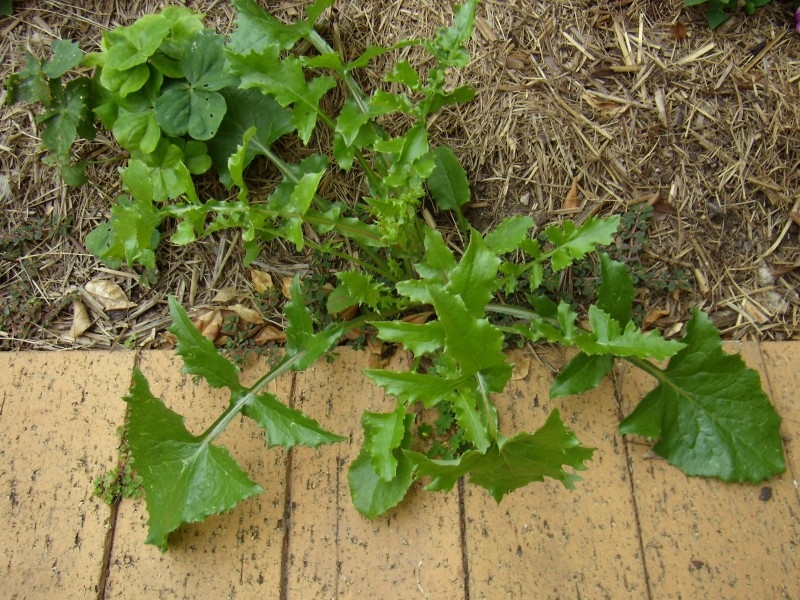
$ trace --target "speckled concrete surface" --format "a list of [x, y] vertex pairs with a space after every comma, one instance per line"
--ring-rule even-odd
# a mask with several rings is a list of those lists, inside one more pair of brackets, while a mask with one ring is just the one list
[[[171, 537], [168, 554], [144, 545], [146, 514], [143, 500], [124, 500], [115, 511], [91, 496], [93, 478], [114, 462], [117, 442], [115, 430], [125, 416], [124, 396], [137, 359], [156, 393], [187, 416], [187, 427], [199, 430], [207, 424], [202, 416], [226, 406], [225, 394], [192, 383], [172, 353], [28, 353], [0, 355], [0, 485], [4, 498], [0, 516], [7, 530], [0, 543], [3, 597], [13, 598], [446, 598], [800, 598], [800, 539], [798, 478], [800, 474], [800, 343], [729, 345], [758, 371], [782, 418], [789, 470], [783, 476], [757, 486], [739, 486], [689, 478], [648, 454], [639, 440], [625, 440], [615, 432], [618, 420], [651, 385], [644, 376], [621, 367], [591, 394], [551, 401], [547, 393], [552, 369], [566, 358], [552, 352], [525, 361], [508, 390], [497, 399], [504, 431], [536, 427], [556, 407], [584, 444], [598, 448], [575, 492], [548, 482], [511, 493], [498, 507], [483, 490], [470, 487], [444, 495], [413, 490], [402, 506], [371, 522], [360, 517], [348, 500], [347, 465], [357, 454], [361, 442], [360, 411], [385, 409], [392, 402], [360, 374], [368, 356], [345, 350], [334, 363], [320, 362], [306, 372], [281, 379], [273, 390], [351, 441], [319, 449], [266, 449], [261, 431], [237, 419], [222, 441], [266, 491], [226, 514], [181, 529]], [[262, 368], [247, 369], [242, 378], [257, 379]]]

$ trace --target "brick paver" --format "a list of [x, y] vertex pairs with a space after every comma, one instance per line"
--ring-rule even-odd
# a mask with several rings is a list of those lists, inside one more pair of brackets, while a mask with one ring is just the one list
[[[645, 375], [623, 367], [591, 394], [551, 401], [547, 392], [553, 371], [566, 358], [553, 351], [516, 359], [520, 366], [510, 388], [497, 400], [504, 434], [537, 427], [555, 407], [584, 443], [598, 449], [574, 492], [554, 483], [536, 484], [511, 494], [498, 507], [484, 490], [467, 485], [448, 494], [422, 492], [416, 485], [402, 505], [372, 522], [361, 517], [350, 504], [346, 469], [361, 447], [361, 410], [390, 410], [394, 403], [360, 373], [368, 356], [344, 349], [333, 363], [321, 361], [306, 372], [285, 377], [272, 390], [350, 441], [320, 448], [266, 449], [262, 432], [242, 418], [234, 422], [221, 440], [267, 493], [242, 503], [233, 512], [180, 528], [171, 538], [167, 554], [145, 545], [146, 515], [143, 501], [124, 500], [116, 513], [91, 495], [92, 479], [115, 461], [116, 428], [124, 419], [125, 405], [120, 399], [129, 384], [134, 353], [5, 353], [0, 364], [0, 482], [6, 499], [1, 514], [7, 530], [2, 543], [4, 596], [11, 598], [423, 598], [690, 598], [800, 598], [797, 476], [800, 456], [800, 418], [798, 402], [800, 343], [728, 346], [758, 370], [782, 418], [790, 471], [758, 486], [740, 486], [687, 477], [648, 453], [642, 440], [621, 438], [616, 431], [618, 421], [653, 384]], [[169, 352], [146, 352], [140, 360], [154, 392], [187, 417], [187, 427], [199, 433], [226, 404], [227, 397], [180, 374], [180, 361]], [[264, 365], [245, 370], [242, 378], [252, 381], [263, 373]]]

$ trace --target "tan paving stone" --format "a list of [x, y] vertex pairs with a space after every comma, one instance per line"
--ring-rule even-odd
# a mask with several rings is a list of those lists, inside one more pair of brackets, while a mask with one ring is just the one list
[[91, 598], [97, 594], [111, 510], [100, 500], [92, 497], [93, 479], [116, 461], [118, 441], [115, 429], [123, 423], [125, 406], [108, 399], [121, 397], [129, 383], [134, 353], [85, 352], [51, 353], [0, 353], [0, 487], [4, 498], [0, 515], [3, 526], [1, 581], [3, 598]]
[[[495, 399], [499, 411], [501, 431], [509, 437], [519, 431], [532, 431], [542, 425], [552, 410], [559, 409], [563, 420], [571, 427], [584, 445], [597, 449], [575, 490], [569, 490], [556, 482], [535, 483], [509, 494], [498, 506], [485, 490], [468, 484], [466, 490], [467, 551], [469, 559], [470, 591], [471, 598], [646, 598], [646, 587], [627, 465], [621, 438], [617, 433], [618, 411], [613, 384], [608, 377], [596, 390], [581, 396], [550, 400], [549, 391], [552, 375], [551, 370], [534, 358], [526, 377], [513, 381], [504, 393]], [[559, 368], [565, 361], [563, 355], [547, 354], [546, 361]]]
[[795, 484], [795, 489], [800, 497], [800, 449], [800, 342], [775, 342], [761, 344], [761, 351], [769, 381], [771, 398], [782, 420], [782, 431], [789, 472]]
[[[147, 516], [144, 501], [123, 501], [120, 505], [110, 563], [106, 597], [123, 599], [178, 598], [205, 599], [228, 598], [277, 598], [280, 590], [282, 549], [285, 530], [283, 523], [285, 492], [286, 452], [280, 448], [267, 449], [263, 432], [252, 421], [236, 418], [217, 442], [227, 448], [252, 478], [266, 489], [265, 493], [249, 499], [239, 505], [229, 514], [214, 516], [199, 524], [185, 525], [169, 538], [169, 551], [163, 554], [156, 548], [145, 544]], [[149, 352], [144, 354], [140, 367], [150, 382], [153, 393], [161, 396], [170, 407], [186, 417], [186, 428], [199, 434], [223, 411], [229, 401], [227, 391], [213, 390], [204, 384], [195, 385], [189, 377], [180, 374], [181, 360], [170, 352]], [[266, 371], [267, 367], [255, 366], [245, 370], [241, 380], [250, 385]], [[285, 398], [291, 387], [291, 377], [286, 377], [273, 390]]]
[[[635, 438], [628, 440], [632, 461], [634, 488], [652, 598], [723, 598], [727, 599], [780, 598], [800, 598], [800, 578], [796, 567], [800, 562], [800, 531], [797, 518], [797, 496], [791, 475], [787, 474], [759, 485], [727, 484], [714, 480], [687, 477], [661, 459], [651, 457], [643, 441]], [[654, 385], [654, 380], [637, 369], [627, 368], [620, 376], [626, 415]], [[766, 382], [757, 344], [728, 345], [728, 351], [741, 351], [745, 363], [762, 372], [762, 385]], [[784, 373], [795, 390], [800, 386], [800, 377], [796, 371]], [[797, 436], [797, 422], [790, 424], [783, 424], [790, 435]], [[770, 499], [765, 499], [769, 488]]]
[[305, 448], [294, 448], [292, 459], [290, 536], [287, 578], [289, 599], [334, 598], [439, 598], [450, 600], [464, 596], [458, 496], [435, 494], [413, 490], [402, 504], [385, 516], [370, 522], [358, 513], [351, 504], [347, 480], [348, 465], [357, 456], [363, 439], [359, 418], [363, 410], [390, 411], [395, 403], [363, 376], [360, 369], [367, 366], [367, 355], [344, 349], [333, 363], [320, 362], [305, 373], [298, 374], [296, 382], [296, 407], [329, 426], [331, 430], [350, 437], [352, 443], [342, 443], [315, 451]]

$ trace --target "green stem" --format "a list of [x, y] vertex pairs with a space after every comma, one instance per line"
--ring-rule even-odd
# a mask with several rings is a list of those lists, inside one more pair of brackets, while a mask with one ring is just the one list
[[323, 250], [322, 246], [306, 240], [306, 245], [315, 250], [338, 258], [362, 267], [365, 271], [370, 271], [393, 282], [397, 281], [388, 270], [388, 264], [383, 266], [375, 264], [370, 264], [352, 255], [337, 251], [331, 248], [326, 248]]
[[[369, 114], [369, 99], [349, 72], [343, 69], [338, 74], [358, 106], [362, 113]], [[310, 35], [307, 39], [322, 55], [336, 52], [316, 30], [312, 30]], [[363, 157], [360, 151], [356, 151], [356, 155], [371, 184], [377, 183], [379, 179]], [[380, 155], [378, 156], [383, 163], [384, 169], [388, 171], [389, 165], [384, 156]], [[378, 133], [382, 133], [374, 122], [370, 121]]]
[[[294, 365], [305, 357], [307, 351], [301, 350], [290, 356], [286, 356], [278, 365], [263, 376], [254, 384], [250, 388], [233, 390], [231, 403], [219, 417], [201, 436], [205, 444], [213, 442], [227, 427], [236, 416], [259, 395], [268, 384], [281, 376], [291, 371]], [[341, 330], [339, 338], [348, 332], [361, 326], [375, 317], [371, 315], [365, 315], [356, 319], [341, 324], [336, 327]]]

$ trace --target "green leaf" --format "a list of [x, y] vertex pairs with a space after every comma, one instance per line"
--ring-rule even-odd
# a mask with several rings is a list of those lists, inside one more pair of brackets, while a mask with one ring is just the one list
[[233, 0], [232, 4], [236, 8], [237, 14], [236, 23], [237, 27], [230, 37], [229, 50], [235, 53], [244, 53], [251, 52], [260, 53], [269, 48], [277, 50], [287, 50], [293, 47], [303, 34], [303, 28], [296, 25], [288, 25], [281, 22], [267, 12], [252, 0]]
[[9, 16], [13, 14], [13, 0], [0, 0], [0, 16]]
[[94, 130], [90, 107], [91, 87], [90, 79], [82, 77], [70, 81], [63, 89], [57, 81], [51, 87], [52, 99], [48, 109], [36, 120], [44, 126], [41, 134], [43, 147], [68, 160], [72, 144], [79, 135], [88, 139], [94, 137]]
[[170, 31], [171, 24], [163, 15], [152, 14], [141, 17], [129, 27], [118, 27], [103, 34], [104, 43], [107, 50], [105, 61], [105, 67], [120, 71], [126, 71], [144, 63], [156, 52], [164, 39]]
[[165, 132], [175, 137], [187, 134], [197, 140], [207, 140], [214, 137], [227, 109], [224, 97], [217, 91], [235, 81], [225, 72], [225, 58], [222, 38], [210, 31], [204, 30], [193, 35], [189, 41], [189, 46], [182, 62], [187, 82], [177, 81], [165, 87], [154, 106], [156, 120]]
[[285, 332], [287, 337], [286, 350], [288, 356], [300, 355], [302, 358], [296, 361], [292, 366], [292, 370], [301, 371], [306, 369], [333, 346], [343, 334], [340, 327], [323, 330], [315, 335], [310, 313], [304, 303], [299, 277], [295, 277], [290, 288], [291, 300], [286, 304], [285, 311], [288, 322]]
[[398, 321], [382, 321], [370, 323], [378, 330], [378, 337], [383, 341], [401, 343], [416, 356], [420, 356], [438, 351], [442, 348], [445, 342], [445, 331], [440, 321], [432, 321], [422, 324], [415, 324]]
[[514, 251], [519, 248], [523, 241], [527, 239], [529, 230], [535, 226], [535, 221], [530, 217], [526, 215], [516, 215], [505, 219], [493, 229], [490, 233], [485, 236], [484, 240], [488, 249], [496, 255], [499, 255]]
[[151, 75], [151, 71], [147, 64], [142, 64], [128, 70], [117, 70], [110, 67], [103, 67], [100, 73], [99, 81], [102, 87], [121, 98], [125, 98], [129, 95], [141, 89], [148, 81]]
[[73, 164], [60, 164], [60, 173], [63, 180], [68, 186], [75, 187], [79, 187], [87, 181], [85, 170], [86, 170], [86, 161], [82, 160], [76, 162]]
[[383, 80], [387, 82], [392, 82], [401, 83], [414, 91], [420, 90], [420, 78], [418, 73], [410, 64], [406, 59], [395, 64], [393, 70]]
[[444, 354], [458, 363], [461, 376], [474, 376], [480, 372], [492, 373], [490, 391], [498, 392], [502, 390], [511, 375], [511, 367], [506, 361], [502, 351], [503, 333], [484, 318], [477, 318], [469, 312], [462, 299], [443, 290], [434, 288], [430, 290], [436, 312], [445, 332]]
[[394, 478], [388, 481], [381, 478], [375, 471], [370, 454], [363, 447], [357, 459], [351, 463], [348, 473], [348, 482], [352, 500], [354, 505], [359, 512], [367, 518], [372, 519], [394, 507], [404, 498], [413, 480], [413, 467], [402, 451], [410, 447], [412, 437], [409, 432], [414, 416], [410, 414], [405, 416], [405, 423], [404, 427], [406, 434], [399, 448], [395, 449], [394, 456], [397, 461], [397, 465]]
[[365, 305], [378, 312], [384, 295], [389, 291], [385, 284], [373, 281], [371, 275], [351, 270], [337, 273], [340, 284], [334, 291], [343, 290], [336, 296], [332, 293], [328, 300], [327, 307], [329, 312], [335, 313], [355, 305]]
[[477, 317], [484, 315], [484, 307], [491, 299], [496, 288], [498, 270], [501, 262], [487, 246], [482, 236], [473, 230], [469, 244], [461, 260], [449, 274], [449, 280], [446, 287], [447, 291], [461, 297], [470, 314]]
[[314, 129], [318, 115], [322, 112], [319, 106], [320, 100], [327, 91], [335, 87], [336, 83], [332, 77], [326, 75], [313, 78], [307, 81], [303, 66], [303, 62], [300, 58], [289, 56], [281, 60], [271, 51], [261, 55], [252, 51], [247, 54], [228, 54], [233, 72], [241, 78], [241, 89], [256, 88], [273, 97], [283, 107], [292, 106], [292, 122], [304, 144], [308, 142]]
[[632, 279], [624, 264], [613, 260], [605, 253], [600, 253], [601, 279], [601, 284], [598, 289], [597, 306], [607, 313], [623, 327], [627, 326], [631, 319], [634, 298], [636, 293]]
[[551, 385], [550, 390], [551, 399], [585, 392], [596, 388], [614, 366], [614, 356], [609, 354], [590, 356], [582, 352], [574, 357], [558, 374]]
[[570, 221], [565, 221], [561, 226], [553, 225], [546, 228], [545, 234], [549, 241], [556, 247], [552, 255], [552, 269], [557, 272], [569, 266], [576, 260], [580, 260], [588, 253], [595, 250], [598, 245], [610, 244], [619, 225], [619, 215], [606, 218], [592, 217], [579, 227]]
[[450, 491], [460, 477], [470, 474], [469, 482], [487, 489], [498, 504], [506, 494], [535, 481], [543, 481], [546, 476], [559, 481], [570, 490], [579, 477], [573, 473], [565, 471], [565, 466], [575, 470], [585, 470], [584, 462], [592, 458], [593, 449], [582, 447], [573, 432], [561, 421], [559, 413], [556, 409], [550, 415], [544, 425], [534, 433], [520, 433], [510, 439], [500, 439], [484, 453], [473, 449], [454, 460], [432, 460], [422, 454], [407, 451], [406, 455], [415, 468], [417, 478], [432, 477], [425, 490], [438, 491]]
[[173, 139], [161, 138], [153, 152], [149, 154], [144, 154], [140, 151], [131, 152], [133, 157], [145, 163], [149, 169], [149, 176], [153, 191], [153, 199], [158, 202], [179, 197], [185, 194], [197, 203], [198, 199], [190, 171], [184, 162], [185, 158], [184, 148], [190, 144], [203, 144], [198, 142], [190, 142], [186, 145], [181, 138]]
[[740, 356], [727, 354], [722, 350], [719, 333], [705, 314], [696, 309], [686, 327], [685, 348], [670, 360], [668, 367], [663, 370], [639, 361], [631, 361], [656, 377], [659, 383], [620, 425], [620, 433], [660, 439], [652, 450], [688, 475], [720, 478], [725, 481], [758, 482], [783, 472], [785, 468], [780, 431], [780, 419], [761, 387], [758, 373], [745, 365]]
[[414, 265], [415, 269], [421, 277], [437, 281], [443, 284], [447, 282], [449, 273], [456, 267], [456, 261], [452, 252], [447, 246], [441, 233], [434, 229], [425, 227], [424, 236], [425, 261]]
[[25, 51], [26, 63], [21, 70], [9, 76], [7, 83], [8, 96], [7, 103], [10, 104], [21, 100], [28, 103], [41, 103], [48, 106], [50, 99], [50, 87], [39, 60], [29, 53]]
[[366, 453], [370, 456], [373, 469], [378, 476], [385, 481], [389, 481], [395, 477], [398, 463], [394, 452], [400, 445], [406, 433], [406, 412], [404, 403], [398, 402], [395, 411], [391, 413], [375, 413], [366, 411], [362, 413], [361, 420], [365, 438], [363, 448]]
[[427, 181], [428, 188], [439, 210], [452, 210], [462, 219], [461, 207], [470, 201], [470, 189], [466, 174], [452, 150], [446, 146], [440, 146], [433, 153], [434, 157], [435, 169]]
[[252, 397], [243, 410], [244, 414], [255, 421], [264, 429], [268, 448], [278, 445], [288, 448], [298, 445], [304, 445], [316, 448], [322, 444], [330, 444], [347, 439], [327, 431], [321, 427], [318, 423], [301, 412], [286, 406], [271, 392]]
[[438, 29], [434, 41], [424, 43], [428, 49], [443, 67], [454, 67], [463, 68], [468, 64], [469, 55], [464, 46], [471, 37], [475, 16], [477, 0], [467, 0], [463, 5], [455, 7], [455, 16], [451, 27]]
[[148, 168], [142, 161], [131, 160], [126, 169], [120, 169], [124, 184], [132, 193], [132, 198], [122, 196], [112, 208], [110, 221], [101, 225], [86, 237], [85, 242], [88, 250], [115, 268], [124, 260], [130, 265], [140, 264], [151, 270], [156, 270], [155, 252], [160, 240], [159, 226], [163, 217], [153, 203], [153, 188]]
[[56, 39], [52, 45], [53, 56], [43, 64], [42, 69], [43, 73], [49, 78], [53, 79], [60, 78], [70, 70], [79, 65], [84, 55], [77, 42], [66, 40]]
[[199, 332], [189, 319], [185, 311], [174, 297], [169, 296], [169, 306], [172, 323], [169, 331], [175, 335], [177, 339], [176, 353], [182, 357], [184, 364], [182, 372], [200, 377], [206, 380], [211, 387], [218, 388], [226, 387], [238, 392], [243, 389], [239, 382], [237, 367], [221, 355], [216, 349], [212, 341]]
[[231, 510], [242, 500], [262, 492], [263, 488], [251, 481], [225, 448], [212, 445], [202, 436], [197, 437], [188, 432], [183, 423], [183, 418], [168, 408], [151, 393], [147, 381], [137, 367], [134, 372], [130, 394], [124, 398], [130, 408], [127, 437], [131, 453], [146, 493], [146, 500], [149, 517], [147, 543], [166, 549], [168, 535], [182, 524], [200, 521], [211, 515]]
[[376, 57], [389, 52], [406, 47], [420, 45], [422, 41], [414, 39], [403, 40], [389, 47], [382, 47], [373, 45], [369, 45], [365, 51], [355, 59], [345, 66], [345, 70], [349, 72], [357, 68], [362, 68], [368, 65], [371, 60]]
[[[493, 442], [492, 432], [496, 433], [498, 425], [496, 409], [491, 405], [490, 415], [486, 415], [478, 406], [480, 400], [478, 394], [472, 390], [463, 389], [456, 392], [450, 400], [458, 425], [463, 431], [466, 439], [480, 452], [485, 452]], [[488, 419], [493, 421], [490, 426]]]
[[227, 188], [233, 184], [228, 169], [228, 159], [243, 142], [244, 133], [252, 127], [256, 127], [256, 133], [248, 144], [244, 155], [242, 167], [246, 168], [256, 156], [268, 154], [271, 143], [294, 130], [291, 120], [291, 113], [281, 107], [271, 98], [256, 90], [241, 90], [237, 88], [226, 88], [220, 92], [225, 100], [227, 109], [216, 135], [207, 142], [208, 150], [222, 182]]
[[387, 393], [395, 396], [400, 400], [408, 404], [418, 401], [422, 402], [425, 408], [431, 408], [451, 395], [456, 387], [472, 379], [472, 375], [463, 376], [457, 379], [447, 379], [434, 375], [414, 373], [401, 373], [376, 369], [364, 369], [364, 374], [379, 386], [385, 389]]
[[351, 97], [349, 97], [342, 108], [337, 119], [335, 127], [335, 132], [341, 136], [346, 146], [352, 146], [355, 142], [363, 126], [369, 122], [370, 115], [362, 110], [358, 103]]
[[588, 316], [592, 334], [584, 334], [573, 336], [573, 342], [588, 355], [603, 354], [612, 354], [619, 357], [632, 356], [662, 360], [674, 355], [684, 347], [682, 343], [672, 340], [665, 340], [656, 330], [644, 334], [633, 322], [629, 322], [623, 331], [618, 322], [603, 310], [594, 305], [589, 308]]

